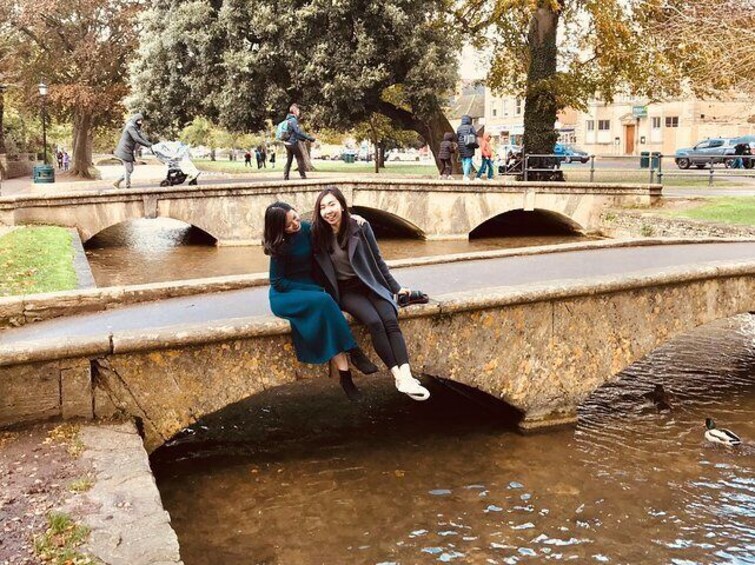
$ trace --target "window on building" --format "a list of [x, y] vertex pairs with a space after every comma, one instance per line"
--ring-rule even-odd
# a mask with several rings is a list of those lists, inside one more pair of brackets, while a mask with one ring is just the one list
[[493, 117], [496, 117], [497, 115], [497, 110], [498, 109], [494, 108], [493, 107], [492, 112]]
[[507, 100], [506, 102], [505, 98], [502, 103], [503, 114], [504, 116], [508, 116]]
[[522, 100], [517, 98], [516, 101], [516, 115], [521, 115], [522, 111]]
[[598, 130], [601, 131], [606, 131], [610, 130], [610, 120], [598, 120]]
[[660, 129], [661, 127], [661, 118], [659, 117], [652, 117], [652, 129]]
[[586, 130], [589, 131], [594, 131], [595, 129], [595, 121], [593, 120], [587, 120], [586, 123]]
[[679, 120], [678, 116], [669, 116], [665, 118], [665, 127], [669, 128], [674, 127], [674, 128], [679, 127]]

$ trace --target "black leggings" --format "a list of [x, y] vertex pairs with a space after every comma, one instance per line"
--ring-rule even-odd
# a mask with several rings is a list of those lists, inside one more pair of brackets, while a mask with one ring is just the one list
[[405, 342], [399, 326], [394, 305], [378, 295], [356, 279], [351, 279], [347, 281], [339, 281], [340, 306], [369, 329], [375, 351], [388, 368], [402, 365], [408, 363], [408, 355]]
[[452, 167], [451, 160], [449, 159], [440, 159], [442, 166], [441, 176], [442, 175], [451, 175], [452, 173]]

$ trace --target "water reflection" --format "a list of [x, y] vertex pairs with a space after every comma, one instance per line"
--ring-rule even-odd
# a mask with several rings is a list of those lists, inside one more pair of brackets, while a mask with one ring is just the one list
[[[382, 378], [361, 378], [369, 404], [359, 407], [347, 403], [337, 385], [326, 380], [302, 383], [266, 392], [207, 419], [152, 457], [166, 508], [170, 511], [186, 564], [214, 563], [516, 563], [543, 560], [609, 563], [752, 563], [755, 552], [755, 418], [755, 325], [748, 315], [699, 330], [659, 350], [625, 371], [617, 381], [596, 391], [581, 408], [577, 428], [524, 437], [513, 431], [514, 414], [499, 405], [479, 404], [462, 397], [438, 383], [432, 383], [432, 401], [418, 404], [401, 396]], [[710, 416], [751, 441], [747, 448], [735, 451], [707, 446], [702, 440], [704, 418]], [[660, 413], [641, 396], [659, 382], [674, 394], [674, 411]]]
[[[212, 238], [200, 231], [176, 220], [161, 218], [152, 220], [140, 219], [117, 225], [102, 232], [86, 243], [86, 253], [97, 285], [101, 287], [263, 272], [268, 270], [268, 260], [260, 246], [246, 247], [215, 247]], [[426, 241], [414, 239], [381, 239], [381, 249], [386, 259], [395, 259], [553, 244], [578, 241], [587, 238], [576, 234], [514, 237], [487, 237], [470, 241]]]

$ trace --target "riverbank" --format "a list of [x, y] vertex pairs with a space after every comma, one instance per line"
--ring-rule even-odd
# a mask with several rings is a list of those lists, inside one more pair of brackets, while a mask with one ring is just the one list
[[69, 290], [78, 288], [78, 279], [74, 264], [75, 252], [72, 233], [65, 228], [45, 226], [19, 228], [0, 236], [0, 296], [7, 296]]
[[99, 563], [132, 565], [179, 564], [178, 544], [167, 514], [163, 509], [140, 437], [131, 423], [90, 425], [68, 424], [55, 425], [47, 423], [0, 433], [0, 524], [0, 564], [9, 565], [45, 562], [76, 565]]

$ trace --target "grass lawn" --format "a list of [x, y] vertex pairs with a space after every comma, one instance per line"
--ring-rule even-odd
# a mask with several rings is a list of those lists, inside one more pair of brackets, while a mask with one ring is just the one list
[[[228, 173], [233, 174], [245, 173], [249, 174], [279, 172], [281, 176], [285, 162], [277, 161], [275, 170], [270, 167], [259, 169], [252, 167], [245, 167], [243, 161], [230, 161], [226, 160], [218, 161], [202, 160], [198, 159], [194, 161], [199, 170]], [[374, 164], [370, 162], [348, 163], [341, 161], [314, 161], [316, 172], [352, 174], [374, 174]], [[426, 175], [434, 177], [438, 175], [437, 169], [433, 163], [423, 164], [395, 163], [391, 162], [378, 174]], [[298, 175], [292, 169], [292, 178]]]
[[755, 225], [755, 197], [728, 197], [711, 199], [700, 206], [684, 210], [669, 211], [668, 214], [672, 216], [683, 217], [708, 221], [733, 224], [750, 225]]
[[73, 265], [73, 256], [72, 237], [68, 229], [57, 227], [29, 227], [18, 229], [0, 237], [0, 296], [5, 296], [75, 289], [77, 285], [77, 278]]

